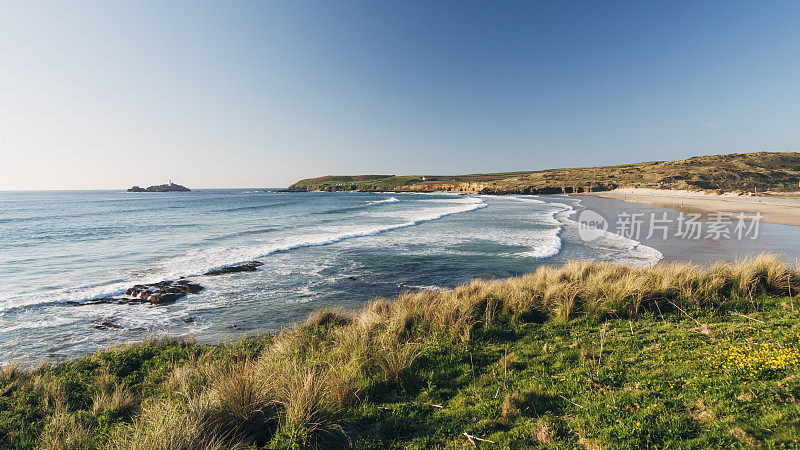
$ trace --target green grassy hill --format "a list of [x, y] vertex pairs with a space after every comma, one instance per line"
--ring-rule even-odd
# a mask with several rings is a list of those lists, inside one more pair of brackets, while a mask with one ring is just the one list
[[775, 153], [759, 152], [695, 157], [678, 161], [650, 162], [600, 167], [552, 169], [540, 171], [446, 176], [395, 176], [387, 175], [329, 176], [302, 180], [290, 186], [290, 190], [299, 191], [325, 190], [330, 191], [352, 190], [375, 191], [455, 191], [491, 193], [565, 193], [608, 190], [620, 187], [639, 187], [699, 190], [744, 191], [756, 190], [800, 191], [800, 153]]
[[240, 448], [519, 448], [546, 446], [562, 448], [722, 448], [756, 446], [786, 448], [800, 445], [800, 306], [795, 299], [800, 273], [772, 257], [703, 268], [686, 264], [639, 269], [602, 263], [571, 263], [559, 268], [542, 267], [530, 275], [494, 281], [474, 281], [450, 291], [423, 291], [372, 302], [359, 312], [318, 311], [304, 325], [280, 333], [229, 345], [205, 346], [175, 341], [153, 341], [105, 351], [83, 359], [24, 370], [13, 365], [0, 370], [0, 446], [10, 448], [215, 449]]

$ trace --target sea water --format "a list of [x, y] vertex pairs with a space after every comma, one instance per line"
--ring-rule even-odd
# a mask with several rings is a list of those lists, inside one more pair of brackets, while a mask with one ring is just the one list
[[[244, 335], [275, 331], [303, 320], [311, 311], [323, 307], [355, 308], [374, 298], [411, 290], [449, 288], [476, 277], [491, 278], [528, 273], [543, 264], [558, 264], [571, 259], [598, 259], [650, 266], [661, 258], [659, 251], [616, 235], [590, 245], [581, 241], [570, 217], [579, 208], [579, 199], [563, 196], [494, 196], [393, 193], [293, 193], [251, 190], [200, 190], [184, 193], [132, 193], [112, 191], [72, 192], [0, 192], [0, 362], [72, 358], [116, 344], [136, 341], [149, 336], [190, 336], [201, 342], [215, 343], [237, 339]], [[89, 300], [121, 294], [134, 284], [172, 280], [183, 276], [205, 287], [201, 293], [186, 296], [168, 305], [132, 304], [84, 304]], [[255, 272], [203, 277], [206, 271], [252, 260], [265, 263]]]

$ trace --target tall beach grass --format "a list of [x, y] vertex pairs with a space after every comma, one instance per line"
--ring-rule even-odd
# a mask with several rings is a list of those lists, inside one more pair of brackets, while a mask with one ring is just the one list
[[[647, 310], [661, 314], [688, 314], [699, 309], [718, 312], [757, 309], [763, 296], [792, 296], [800, 283], [800, 273], [775, 256], [763, 255], [752, 259], [703, 267], [687, 263], [658, 265], [650, 268], [638, 268], [599, 262], [572, 262], [560, 267], [541, 267], [529, 274], [498, 280], [475, 280], [446, 291], [423, 291], [403, 293], [393, 300], [376, 299], [358, 311], [328, 310], [316, 312], [304, 324], [278, 333], [257, 356], [236, 353], [211, 360], [194, 360], [174, 365], [166, 376], [164, 394], [144, 401], [126, 388], [106, 380], [99, 380], [95, 387], [93, 415], [129, 415], [128, 425], [115, 428], [108, 445], [117, 449], [207, 449], [258, 446], [348, 445], [352, 436], [336, 421], [341, 412], [361, 402], [368, 379], [378, 379], [389, 389], [402, 385], [409, 370], [431, 342], [463, 343], [505, 316], [526, 315], [565, 321], [577, 317], [600, 321], [608, 317], [634, 317]], [[0, 371], [0, 379], [15, 379], [49, 395], [51, 422], [41, 444], [51, 448], [80, 447], [95, 422], [64, 415], [64, 394], [37, 371], [25, 372], [13, 366]]]

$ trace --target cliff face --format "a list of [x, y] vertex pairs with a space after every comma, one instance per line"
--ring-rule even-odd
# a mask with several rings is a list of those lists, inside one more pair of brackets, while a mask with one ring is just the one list
[[390, 191], [431, 192], [435, 191], [495, 194], [540, 194], [589, 192], [610, 190], [619, 187], [639, 187], [673, 189], [738, 191], [760, 190], [793, 191], [800, 190], [800, 153], [775, 153], [761, 152], [695, 157], [677, 161], [648, 162], [613, 166], [546, 170], [542, 171], [450, 176], [396, 176], [386, 175], [330, 176], [302, 180], [289, 187], [290, 191], [360, 191], [381, 192]]
[[409, 186], [407, 190], [412, 191], [432, 192], [435, 191], [458, 192], [500, 195], [507, 194], [553, 194], [574, 193], [593, 192], [610, 190], [618, 187], [615, 185], [606, 185], [596, 184], [576, 186], [555, 185], [549, 186], [509, 186], [496, 183], [458, 183], [456, 184], [434, 184]]
[[324, 191], [328, 192], [347, 191], [376, 192], [440, 192], [473, 193], [499, 195], [528, 194], [554, 194], [596, 192], [611, 190], [619, 187], [614, 184], [594, 184], [562, 186], [564, 185], [526, 186], [513, 187], [501, 185], [497, 183], [465, 183], [432, 183], [398, 186], [390, 189], [377, 185], [339, 185], [317, 186], [293, 186], [288, 189], [295, 192]]

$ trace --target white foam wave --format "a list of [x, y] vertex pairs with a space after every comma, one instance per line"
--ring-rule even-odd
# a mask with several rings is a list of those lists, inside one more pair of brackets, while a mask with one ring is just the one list
[[22, 322], [24, 321], [15, 321], [12, 325], [4, 326], [7, 321], [5, 320], [0, 321], [0, 333], [6, 333], [20, 330], [31, 329], [40, 329], [44, 327], [49, 327], [53, 328], [72, 324], [77, 322], [80, 319], [59, 317], [53, 317], [46, 320], [32, 321]]
[[609, 231], [603, 231], [598, 239], [591, 242], [584, 242], [578, 238], [578, 223], [568, 218], [577, 212], [572, 206], [557, 202], [547, 202], [534, 198], [515, 196], [506, 197], [512, 201], [545, 204], [555, 207], [551, 215], [546, 217], [545, 222], [560, 226], [557, 230], [548, 232], [550, 236], [549, 245], [543, 245], [530, 252], [522, 253], [526, 256], [545, 257], [554, 256], [560, 252], [562, 244], [562, 235], [566, 234], [579, 242], [592, 247], [610, 252], [613, 260], [635, 265], [650, 266], [659, 262], [664, 257], [659, 251], [640, 242]]
[[509, 196], [505, 198], [516, 201], [541, 204], [547, 203], [543, 201], [533, 198], [514, 196]]
[[664, 257], [659, 251], [640, 242], [609, 231], [600, 232], [600, 238], [590, 242], [584, 242], [578, 238], [578, 223], [568, 218], [577, 212], [572, 206], [558, 202], [546, 202], [539, 199], [525, 196], [508, 196], [503, 198], [513, 201], [540, 204], [545, 204], [553, 207], [549, 214], [539, 219], [539, 223], [547, 225], [553, 225], [557, 227], [549, 230], [541, 230], [537, 238], [540, 242], [533, 246], [531, 251], [519, 253], [523, 256], [530, 256], [540, 258], [552, 257], [560, 253], [562, 245], [562, 239], [565, 235], [575, 241], [611, 253], [611, 259], [629, 264], [644, 266], [650, 266], [657, 263]]
[[[530, 232], [514, 227], [513, 232], [507, 233], [495, 232], [490, 236], [483, 237], [503, 245], [515, 246], [527, 248], [527, 250], [515, 253], [515, 256], [540, 258], [541, 259], [551, 257], [561, 253], [562, 241], [560, 235], [564, 225], [554, 217], [564, 211], [571, 211], [572, 207], [559, 203], [544, 202], [535, 198], [512, 196], [481, 195], [482, 198], [491, 198], [496, 201], [513, 203], [512, 210], [504, 215], [516, 225], [529, 222], [532, 226]], [[529, 204], [534, 208], [518, 208], [518, 203]], [[519, 211], [516, 215], [512, 211]]]
[[548, 258], [556, 255], [561, 252], [562, 242], [560, 236], [561, 228], [552, 228], [552, 229], [540, 231], [537, 244], [533, 245], [531, 250], [529, 251], [518, 253], [521, 256], [540, 258]]
[[369, 202], [364, 206], [367, 206], [379, 204], [386, 203], [392, 203], [399, 202], [399, 198], [398, 200], [397, 198], [392, 196], [388, 198], [380, 200]]
[[308, 247], [314, 247], [328, 245], [355, 238], [371, 236], [390, 231], [409, 227], [455, 214], [471, 211], [486, 207], [486, 203], [479, 199], [468, 202], [459, 202], [459, 206], [420, 211], [408, 216], [404, 222], [384, 225], [350, 225], [346, 227], [351, 231], [345, 232], [341, 230], [341, 225], [337, 225], [333, 230], [308, 236], [293, 236], [282, 240], [276, 243], [271, 243], [261, 246], [235, 247], [207, 250], [197, 250], [187, 257], [183, 257], [168, 262], [170, 266], [186, 267], [185, 263], [196, 265], [200, 262], [206, 271], [249, 260], [262, 258], [277, 253]]
[[531, 256], [539, 258], [546, 258], [554, 256], [561, 252], [562, 244], [561, 233], [563, 230], [563, 223], [557, 219], [557, 216], [566, 212], [572, 212], [573, 208], [567, 205], [559, 203], [549, 203], [534, 199], [527, 199], [514, 197], [515, 200], [533, 203], [543, 203], [553, 207], [544, 217], [542, 221], [546, 224], [555, 226], [544, 232], [543, 240], [539, 246], [528, 252], [522, 254], [526, 256]]
[[[259, 245], [240, 246], [194, 249], [181, 256], [166, 258], [158, 262], [152, 267], [130, 280], [116, 282], [99, 286], [83, 286], [32, 295], [25, 295], [0, 301], [0, 311], [10, 308], [23, 307], [40, 304], [76, 302], [105, 297], [122, 295], [128, 287], [138, 283], [149, 283], [181, 277], [192, 277], [199, 276], [208, 271], [266, 257], [273, 254], [308, 247], [324, 246], [355, 238], [365, 237], [413, 226], [452, 215], [476, 210], [487, 206], [485, 202], [477, 198], [470, 198], [422, 208], [407, 211], [401, 215], [395, 223], [381, 224], [336, 223], [326, 228], [318, 227], [305, 233], [279, 237]], [[393, 196], [378, 202], [391, 203], [400, 201]]]
[[442, 292], [450, 290], [448, 287], [433, 285], [403, 285], [399, 287], [405, 287], [414, 290], [437, 291]]
[[589, 242], [580, 240], [578, 233], [579, 226], [578, 222], [570, 219], [569, 216], [576, 211], [560, 213], [557, 218], [567, 226], [572, 236], [585, 245], [610, 252], [613, 260], [633, 265], [648, 267], [656, 264], [663, 258], [663, 254], [656, 249], [645, 245], [638, 241], [606, 230], [601, 230], [597, 229], [598, 238]]

